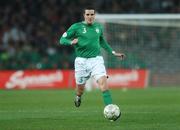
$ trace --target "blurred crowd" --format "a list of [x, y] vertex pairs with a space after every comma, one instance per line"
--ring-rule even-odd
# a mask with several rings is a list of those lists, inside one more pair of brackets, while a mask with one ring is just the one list
[[[161, 25], [160, 25], [156, 23], [159, 26], [155, 26], [154, 20], [152, 23], [150, 21], [148, 27], [146, 24], [146, 26], [139, 24], [132, 24], [132, 21], [128, 20], [125, 24], [119, 24], [109, 23], [105, 26], [108, 33], [106, 33], [109, 43], [115, 43], [111, 45], [116, 49], [118, 50], [122, 50], [126, 54], [127, 58], [119, 63], [119, 59], [109, 55], [108, 58], [112, 62], [107, 62], [107, 66], [115, 68], [119, 67], [126, 68], [135, 68], [133, 69], [142, 68], [148, 68], [152, 71], [150, 72], [169, 73], [180, 72], [180, 67], [179, 69], [180, 63], [180, 37], [179, 39], [180, 33], [180, 28], [179, 24], [180, 20], [174, 20], [178, 23], [176, 27], [175, 25], [177, 24], [171, 24], [174, 22], [171, 20], [169, 25], [167, 25], [167, 21], [166, 20], [166, 24], [164, 24], [165, 20], [160, 21]], [[143, 21], [139, 21], [140, 24]], [[170, 26], [170, 24], [175, 26]], [[129, 21], [131, 24], [128, 24]], [[145, 19], [143, 22], [145, 23]]]
[[[0, 1], [0, 69], [58, 69], [56, 68], [65, 69], [69, 69], [73, 68], [73, 60], [75, 57], [73, 47], [67, 46], [63, 46], [59, 45], [59, 38], [68, 27], [75, 22], [82, 21], [82, 8], [90, 4], [83, 0], [21, 0], [7, 0], [5, 1]], [[136, 13], [180, 13], [180, 4], [179, 0], [155, 0], [157, 1], [148, 0], [91, 0], [91, 4], [96, 8], [98, 13]]]

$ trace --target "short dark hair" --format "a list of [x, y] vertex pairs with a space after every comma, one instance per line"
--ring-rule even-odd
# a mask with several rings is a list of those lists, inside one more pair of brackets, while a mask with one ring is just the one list
[[96, 11], [96, 9], [95, 8], [91, 6], [88, 6], [84, 8], [83, 11], [83, 15], [85, 12], [85, 10], [92, 10]]

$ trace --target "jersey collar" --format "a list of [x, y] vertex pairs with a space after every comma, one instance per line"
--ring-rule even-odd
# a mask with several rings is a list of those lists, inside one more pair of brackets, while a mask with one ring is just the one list
[[86, 21], [82, 21], [82, 23], [88, 26], [93, 25], [95, 24], [93, 23], [89, 25], [88, 25]]

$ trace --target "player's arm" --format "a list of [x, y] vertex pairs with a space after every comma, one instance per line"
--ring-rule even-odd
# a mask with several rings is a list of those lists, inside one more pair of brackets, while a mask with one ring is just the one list
[[103, 48], [108, 52], [113, 55], [117, 57], [121, 57], [119, 58], [124, 59], [125, 55], [124, 53], [119, 53], [114, 51], [107, 42], [104, 38], [103, 33], [102, 33], [100, 37], [100, 44], [102, 48]]
[[77, 43], [78, 41], [77, 37], [76, 39], [75, 36], [76, 29], [75, 25], [72, 25], [66, 32], [65, 31], [61, 37], [59, 42], [61, 43], [59, 44], [66, 45], [72, 45]]
[[112, 52], [113, 50], [104, 38], [104, 36], [102, 34], [100, 37], [100, 43], [101, 47], [105, 49], [108, 53], [112, 54]]
[[112, 50], [112, 54], [117, 57], [120, 57], [121, 60], [125, 58], [125, 54], [124, 53], [120, 53], [113, 51]]
[[117, 57], [121, 57], [119, 58], [124, 59], [125, 55], [124, 53], [119, 53], [114, 51], [106, 41], [102, 35], [100, 38], [100, 44], [102, 48], [103, 48], [108, 52], [113, 55]]

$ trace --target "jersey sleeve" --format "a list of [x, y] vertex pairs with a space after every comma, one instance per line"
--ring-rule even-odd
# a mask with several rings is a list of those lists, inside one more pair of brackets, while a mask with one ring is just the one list
[[74, 25], [73, 25], [65, 32], [64, 32], [59, 41], [60, 44], [65, 45], [71, 45], [71, 42], [75, 35], [76, 29], [75, 30], [76, 26]]
[[108, 53], [112, 54], [113, 49], [111, 47], [105, 39], [103, 33], [103, 29], [101, 25], [101, 29], [100, 42], [100, 46], [105, 49]]

